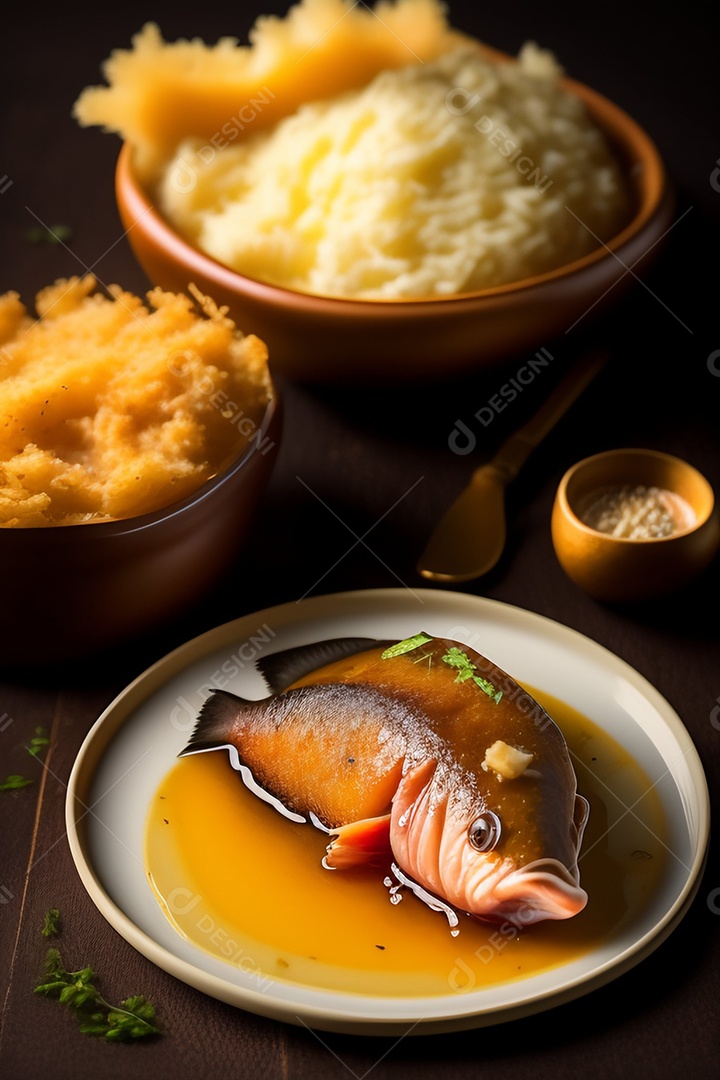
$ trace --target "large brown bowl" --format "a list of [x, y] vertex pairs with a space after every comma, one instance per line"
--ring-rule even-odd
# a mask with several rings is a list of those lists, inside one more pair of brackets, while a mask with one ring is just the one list
[[0, 529], [0, 608], [3, 613], [0, 635], [0, 666], [32, 665], [37, 671], [63, 660], [76, 660], [149, 632], [197, 601], [232, 565], [254, 521], [277, 455], [281, 432], [281, 409], [275, 392], [250, 446], [193, 494], [158, 511], [125, 519], [75, 525]]
[[653, 142], [630, 116], [601, 95], [573, 80], [562, 80], [567, 89], [582, 99], [618, 154], [636, 203], [632, 221], [606, 245], [561, 268], [517, 283], [441, 299], [363, 300], [341, 299], [309, 295], [243, 276], [192, 246], [153, 208], [152, 198], [134, 176], [132, 146], [124, 144], [116, 168], [116, 196], [120, 215], [135, 255], [151, 281], [173, 291], [185, 291], [191, 281], [229, 309], [238, 324], [267, 342], [273, 370], [298, 380], [325, 383], [400, 383], [474, 370], [543, 346], [575, 326], [594, 320], [624, 296], [659, 253], [661, 241], [671, 222], [672, 201], [664, 165]]

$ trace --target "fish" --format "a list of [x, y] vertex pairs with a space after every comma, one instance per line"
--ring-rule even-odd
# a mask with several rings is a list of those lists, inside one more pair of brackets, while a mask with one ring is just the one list
[[391, 863], [398, 879], [437, 909], [463, 913], [489, 923], [508, 922], [522, 928], [544, 920], [568, 919], [583, 910], [589, 897], [580, 884], [578, 860], [590, 804], [577, 790], [577, 779], [564, 735], [542, 706], [505, 671], [465, 643], [420, 632], [397, 642], [364, 637], [324, 640], [261, 657], [255, 663], [270, 691], [264, 699], [246, 699], [226, 689], [213, 689], [200, 709], [194, 730], [180, 757], [226, 748], [248, 787], [294, 821], [309, 823], [329, 834], [323, 866], [332, 871]]

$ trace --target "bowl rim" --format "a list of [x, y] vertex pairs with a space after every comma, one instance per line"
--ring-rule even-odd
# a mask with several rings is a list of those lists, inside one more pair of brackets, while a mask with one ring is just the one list
[[[80, 541], [75, 529], [82, 529], [82, 542], [103, 542], [115, 536], [139, 533], [167, 523], [183, 515], [207, 499], [230, 482], [260, 450], [265, 436], [281, 413], [281, 403], [275, 383], [270, 380], [270, 395], [261, 420], [250, 440], [239, 452], [224, 459], [215, 472], [191, 493], [160, 508], [143, 513], [122, 518], [109, 518], [79, 522], [50, 524], [43, 526], [0, 527], [0, 535], [17, 538], [6, 542], [13, 543], [43, 543], [41, 538], [51, 535], [54, 543]], [[277, 439], [264, 452], [278, 449]]]
[[[618, 447], [585, 457], [568, 468], [559, 482], [556, 495], [556, 505], [573, 528], [601, 543], [639, 546], [665, 544], [690, 536], [706, 526], [715, 517], [716, 503], [714, 489], [703, 473], [686, 460], [664, 451], [638, 447]], [[652, 459], [679, 467], [691, 475], [706, 491], [708, 502], [705, 513], [697, 517], [694, 523], [667, 536], [641, 538], [617, 537], [593, 528], [581, 520], [572, 508], [567, 492], [569, 485], [581, 470], [592, 464], [628, 455], [639, 459]]]
[[[543, 273], [498, 286], [440, 297], [360, 298], [316, 294], [266, 282], [234, 270], [185, 239], [155, 207], [147, 191], [132, 169], [133, 145], [123, 141], [117, 160], [115, 174], [116, 200], [126, 205], [137, 225], [142, 221], [144, 230], [158, 246], [185, 267], [231, 293], [241, 292], [257, 301], [298, 309], [310, 308], [331, 315], [367, 313], [398, 318], [417, 316], [418, 309], [428, 312], [514, 299], [587, 270], [611, 257], [620, 260], [618, 252], [638, 238], [671, 198], [671, 186], [663, 160], [653, 139], [627, 112], [604, 95], [578, 80], [562, 75], [558, 80], [560, 85], [583, 102], [619, 157], [623, 168], [633, 187], [636, 206], [630, 219], [615, 236], [579, 258]], [[512, 62], [515, 58], [481, 42], [474, 42], [482, 53], [501, 62]]]

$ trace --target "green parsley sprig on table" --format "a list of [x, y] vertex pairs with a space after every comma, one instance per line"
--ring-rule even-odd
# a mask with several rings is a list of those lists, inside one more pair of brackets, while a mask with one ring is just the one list
[[[45, 980], [36, 986], [34, 992], [47, 997], [55, 998], [73, 1012], [78, 1022], [82, 1033], [115, 1041], [129, 1041], [159, 1034], [159, 1029], [155, 1022], [155, 1008], [143, 995], [135, 995], [123, 1000], [119, 1006], [113, 1006], [104, 999], [94, 984], [95, 974], [90, 965], [74, 972], [65, 969], [59, 949], [54, 947], [48, 950], [45, 962]], [[47, 937], [56, 935], [59, 931], [59, 909], [51, 909], [46, 914], [42, 934]]]
[[[36, 726], [34, 735], [30, 740], [29, 744], [26, 748], [30, 755], [37, 758], [42, 751], [46, 749], [50, 741], [44, 728]], [[33, 780], [19, 774], [13, 774], [0, 781], [0, 792], [18, 790], [32, 784]]]
[[63, 244], [70, 241], [74, 232], [70, 226], [63, 224], [56, 224], [49, 226], [41, 225], [33, 226], [27, 230], [26, 236], [29, 243], [36, 244], [45, 242], [52, 244]]
[[41, 932], [45, 937], [56, 936], [60, 930], [60, 915], [58, 909], [53, 908], [47, 911], [44, 918], [44, 923]]
[[32, 780], [21, 775], [17, 774], [13, 774], [6, 777], [4, 780], [0, 781], [0, 791], [10, 791], [17, 790], [32, 784]]
[[33, 756], [37, 757], [41, 751], [48, 747], [50, 741], [43, 727], [35, 727], [35, 734], [31, 739], [27, 748], [29, 753]]

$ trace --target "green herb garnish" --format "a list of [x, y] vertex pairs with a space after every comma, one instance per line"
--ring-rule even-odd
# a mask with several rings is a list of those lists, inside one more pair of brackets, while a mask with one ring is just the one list
[[60, 928], [59, 923], [59, 910], [54, 908], [48, 910], [45, 915], [43, 926], [41, 930], [42, 935], [46, 937], [55, 936], [59, 933]]
[[35, 734], [31, 740], [29, 745], [27, 748], [30, 754], [37, 757], [40, 752], [48, 746], [50, 741], [43, 727], [36, 727]]
[[0, 791], [8, 791], [17, 790], [32, 784], [32, 780], [17, 774], [13, 774], [0, 781]]
[[432, 640], [431, 636], [424, 632], [421, 632], [411, 637], [403, 640], [385, 649], [381, 655], [381, 659], [389, 659], [410, 652]]
[[471, 680], [478, 686], [491, 698], [497, 703], [502, 699], [502, 691], [496, 691], [495, 687], [487, 680], [476, 674], [476, 665], [472, 663], [466, 653], [453, 645], [442, 658], [445, 663], [459, 671], [455, 681], [459, 683]]
[[82, 1033], [115, 1041], [126, 1041], [158, 1034], [160, 1029], [153, 1023], [156, 1009], [143, 996], [137, 995], [123, 1000], [120, 1006], [113, 1006], [106, 1002], [92, 982], [95, 976], [91, 966], [70, 973], [64, 966], [58, 948], [50, 948], [46, 957], [46, 980], [35, 987], [35, 993], [55, 998], [74, 1012]]
[[70, 226], [61, 224], [57, 224], [48, 227], [41, 225], [34, 226], [27, 230], [27, 240], [31, 243], [39, 243], [46, 242], [54, 244], [66, 243], [72, 236], [72, 230]]

